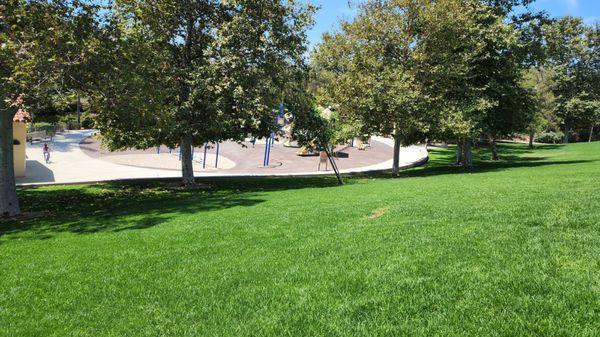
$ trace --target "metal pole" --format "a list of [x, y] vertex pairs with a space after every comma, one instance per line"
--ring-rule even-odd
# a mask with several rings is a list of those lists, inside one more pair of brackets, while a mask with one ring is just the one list
[[192, 162], [194, 160], [195, 152], [195, 147], [192, 147]]
[[182, 156], [181, 147], [180, 145], [179, 152], [179, 161], [183, 160], [182, 159]]
[[270, 138], [267, 138], [265, 144], [265, 152], [263, 162], [263, 166], [266, 167], [268, 166], [268, 152], [270, 148], [269, 144], [270, 140]]
[[274, 138], [269, 138], [267, 145], [267, 157], [266, 161], [267, 165], [265, 166], [268, 166], [270, 162], [270, 155], [273, 139]]
[[338, 168], [336, 164], [332, 154], [328, 148], [326, 146], [322, 148], [324, 148], [327, 155], [334, 171], [340, 185], [344, 185], [344, 183]]

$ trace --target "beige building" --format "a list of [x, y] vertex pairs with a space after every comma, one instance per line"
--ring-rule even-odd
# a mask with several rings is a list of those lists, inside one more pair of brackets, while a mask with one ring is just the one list
[[23, 110], [19, 110], [13, 119], [13, 144], [14, 156], [13, 154], [14, 162], [14, 169], [16, 177], [24, 177], [26, 173], [26, 141], [27, 123], [31, 122], [31, 118], [29, 114]]

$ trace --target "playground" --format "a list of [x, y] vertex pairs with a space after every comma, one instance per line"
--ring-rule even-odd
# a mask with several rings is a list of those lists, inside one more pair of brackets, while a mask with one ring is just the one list
[[[104, 148], [93, 130], [69, 131], [48, 142], [52, 159], [46, 164], [43, 155], [43, 141], [27, 145], [27, 173], [25, 177], [16, 179], [18, 184], [26, 185], [74, 183], [131, 179], [160, 178], [172, 178], [181, 176], [181, 165], [178, 149], [163, 147], [144, 150], [131, 150], [111, 152]], [[334, 174], [330, 163], [317, 153], [310, 155], [299, 155], [301, 148], [285, 146], [283, 141], [275, 140], [267, 145], [266, 141], [259, 139], [254, 141], [247, 139], [244, 143], [227, 142], [194, 148], [194, 170], [196, 176], [275, 176], [298, 175], [321, 175]], [[342, 173], [352, 173], [388, 170], [392, 167], [393, 140], [381, 137], [373, 137], [370, 142], [359, 148], [356, 144], [340, 145], [335, 148], [335, 162]], [[424, 162], [427, 158], [427, 149], [423, 146], [414, 146], [401, 149], [401, 166], [410, 167]]]

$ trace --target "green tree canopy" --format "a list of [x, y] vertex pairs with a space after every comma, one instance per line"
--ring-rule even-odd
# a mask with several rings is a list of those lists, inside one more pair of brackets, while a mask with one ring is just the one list
[[[88, 5], [85, 1], [49, 0], [8, 0], [0, 3], [0, 212], [1, 216], [18, 214], [20, 210], [16, 196], [13, 163], [12, 119], [18, 108], [29, 109], [35, 101], [51, 92], [59, 93], [68, 86], [64, 78], [75, 72], [75, 65], [69, 56], [73, 53], [65, 53], [63, 47], [77, 44], [73, 37], [78, 34], [85, 36], [93, 29], [95, 20], [89, 18], [94, 16], [96, 6]], [[82, 50], [86, 46], [78, 45], [78, 54], [86, 54]], [[86, 66], [83, 70], [87, 71], [91, 69]]]
[[312, 7], [301, 5], [294, 1], [261, 1], [241, 0], [233, 1], [122, 0], [116, 1], [112, 18], [113, 35], [106, 48], [114, 63], [101, 85], [102, 111], [99, 117], [99, 126], [106, 144], [113, 150], [130, 147], [143, 148], [160, 145], [181, 146], [183, 184], [194, 183], [191, 153], [191, 147], [213, 142], [228, 140], [240, 141], [249, 135], [263, 136], [269, 134], [273, 125], [273, 110], [284, 101], [292, 83], [303, 80], [305, 76], [306, 31], [312, 21]]
[[532, 115], [534, 103], [532, 93], [522, 86], [523, 70], [523, 53], [519, 53], [520, 47], [519, 32], [507, 20], [507, 11], [498, 11], [496, 7], [477, 0], [442, 0], [424, 7], [423, 14], [423, 29], [416, 47], [419, 53], [420, 78], [423, 82], [423, 88], [432, 101], [432, 107], [439, 115], [438, 124], [431, 130], [432, 137], [442, 139], [459, 139], [457, 161], [467, 167], [471, 167], [471, 139], [487, 136], [492, 139], [525, 129]]
[[415, 44], [420, 24], [418, 13], [421, 1], [368, 1], [360, 7], [358, 16], [354, 21], [343, 23], [340, 31], [334, 34], [325, 36], [323, 42], [313, 54], [313, 67], [321, 77], [319, 93], [332, 103], [346, 123], [360, 127], [361, 134], [371, 134], [392, 135], [395, 140], [394, 163], [394, 174], [398, 173], [400, 144], [411, 144], [424, 139], [429, 128], [431, 115], [426, 112], [427, 97], [421, 93], [415, 70]]
[[546, 26], [544, 32], [551, 66], [553, 71], [552, 90], [556, 98], [555, 112], [562, 120], [565, 130], [565, 142], [569, 141], [570, 131], [580, 129], [591, 129], [599, 123], [597, 115], [598, 106], [600, 106], [600, 66], [599, 25], [586, 26], [580, 18], [564, 17]]

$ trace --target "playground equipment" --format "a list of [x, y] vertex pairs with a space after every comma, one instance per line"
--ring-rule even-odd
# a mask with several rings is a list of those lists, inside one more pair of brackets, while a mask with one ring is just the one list
[[317, 146], [313, 144], [314, 145], [308, 146], [303, 146], [299, 148], [296, 152], [297, 155], [302, 157], [315, 156], [319, 154], [320, 152], [319, 150], [318, 152]]
[[293, 140], [292, 132], [293, 128], [293, 122], [289, 122], [293, 119], [292, 118], [291, 114], [287, 113], [285, 113], [284, 117], [285, 118], [280, 120], [283, 122], [283, 126], [281, 127], [281, 131], [283, 142], [283, 146], [286, 147], [296, 147], [292, 144]]
[[[207, 161], [207, 152], [208, 150], [211, 146], [207, 143], [206, 142], [203, 146], [203, 161], [202, 159], [203, 169], [207, 168], [206, 167]], [[215, 163], [214, 168], [218, 168], [219, 157], [220, 151], [220, 143], [216, 143], [218, 144], [214, 145], [216, 148], [215, 159]], [[180, 147], [177, 153], [179, 161], [183, 160], [182, 159], [182, 154], [181, 149]], [[192, 146], [192, 160], [196, 159], [195, 158], [195, 152], [196, 148]], [[161, 154], [161, 147], [159, 146], [156, 148], [157, 154]], [[167, 153], [171, 154], [173, 153], [173, 149], [172, 148], [168, 148], [169, 152]]]
[[[272, 132], [270, 136], [266, 139], [265, 146], [265, 150], [263, 162], [263, 167], [269, 167], [270, 160], [271, 154], [271, 150], [274, 145], [276, 134], [276, 132]], [[278, 131], [282, 129], [286, 124], [288, 120], [286, 118], [283, 104], [280, 104], [279, 107], [278, 112], [274, 114], [274, 119], [275, 127]]]
[[351, 139], [350, 145], [351, 147], [355, 147], [359, 150], [366, 150], [366, 149], [371, 147], [371, 137], [355, 137]]
[[[217, 142], [216, 147], [215, 166], [213, 167], [218, 168], [218, 164], [220, 148], [220, 143], [218, 143]], [[204, 146], [204, 150], [203, 163], [203, 169], [205, 169], [207, 160], [206, 161], [207, 154], [208, 144], [207, 142]]]

